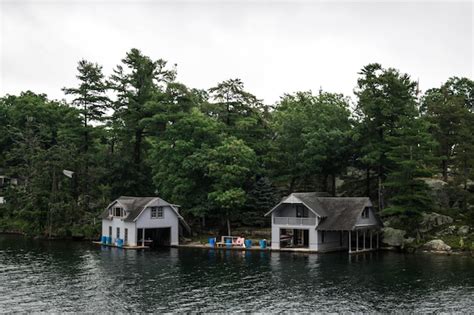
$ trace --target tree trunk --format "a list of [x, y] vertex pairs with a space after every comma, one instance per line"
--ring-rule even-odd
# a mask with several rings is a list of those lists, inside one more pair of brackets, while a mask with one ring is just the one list
[[328, 175], [326, 174], [323, 175], [322, 186], [322, 191], [324, 192], [328, 192]]
[[142, 129], [138, 129], [135, 131], [135, 135], [134, 154], [134, 161], [136, 165], [139, 165], [141, 161], [141, 145], [143, 133], [143, 131]]
[[228, 215], [226, 219], [227, 223], [227, 230], [228, 236], [231, 236], [231, 229], [229, 216]]
[[370, 189], [370, 167], [367, 167], [366, 172], [366, 196], [369, 197], [370, 197], [371, 190]]
[[379, 173], [378, 178], [378, 201], [379, 211], [383, 210], [384, 206], [383, 205], [383, 193], [382, 178], [381, 173]]
[[337, 196], [336, 195], [336, 175], [333, 173], [331, 176], [332, 183], [331, 192], [333, 197]]
[[448, 180], [447, 164], [448, 164], [446, 159], [443, 159], [442, 162], [442, 173], [443, 179], [446, 183]]

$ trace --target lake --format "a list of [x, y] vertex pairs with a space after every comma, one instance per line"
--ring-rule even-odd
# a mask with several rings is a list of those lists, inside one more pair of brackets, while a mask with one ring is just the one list
[[0, 235], [0, 312], [187, 312], [191, 311], [212, 312], [254, 311], [259, 312], [302, 311], [341, 312], [345, 311], [416, 312], [474, 312], [474, 259], [466, 256], [443, 256], [424, 254], [403, 254], [387, 252], [368, 253], [350, 257], [347, 253], [317, 254], [223, 251], [196, 249], [170, 249], [151, 251], [136, 251], [102, 247], [83, 242], [61, 241], [37, 241], [17, 236]]

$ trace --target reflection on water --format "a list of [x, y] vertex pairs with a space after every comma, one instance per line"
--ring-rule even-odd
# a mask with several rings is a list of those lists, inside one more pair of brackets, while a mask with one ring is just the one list
[[111, 311], [116, 312], [205, 311], [258, 311], [265, 312], [288, 311], [373, 311], [392, 312], [396, 311], [427, 312], [474, 312], [474, 259], [469, 257], [456, 257], [425, 255], [407, 255], [377, 252], [354, 256], [345, 253], [323, 254], [280, 253], [182, 249], [170, 249], [158, 251], [136, 251], [94, 246], [87, 243], [34, 241], [18, 237], [0, 235], [0, 311], [49, 312], [96, 312]]

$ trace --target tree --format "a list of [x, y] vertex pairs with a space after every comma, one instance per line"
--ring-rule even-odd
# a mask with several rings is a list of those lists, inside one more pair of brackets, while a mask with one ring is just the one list
[[221, 217], [226, 219], [228, 235], [231, 235], [230, 219], [241, 211], [245, 204], [247, 196], [244, 188], [251, 176], [256, 164], [256, 156], [253, 150], [245, 145], [244, 141], [229, 137], [223, 140], [222, 144], [209, 152], [209, 161], [207, 165], [207, 176], [213, 180], [208, 197], [212, 204], [214, 210], [221, 213]]
[[379, 209], [383, 209], [385, 205], [383, 185], [387, 177], [388, 170], [392, 167], [393, 161], [388, 159], [387, 153], [390, 149], [390, 144], [387, 138], [393, 137], [405, 118], [413, 117], [417, 115], [416, 99], [417, 85], [407, 74], [401, 74], [398, 70], [391, 68], [385, 69], [378, 63], [366, 65], [361, 71], [355, 94], [359, 97], [355, 113], [359, 121], [358, 129], [359, 133], [358, 139], [362, 142], [360, 146], [360, 160], [367, 170], [367, 187], [370, 187], [370, 172], [375, 171], [377, 178], [377, 196]]
[[270, 154], [274, 155], [273, 164], [277, 180], [284, 183], [288, 183], [288, 191], [293, 192], [300, 183], [316, 178], [320, 181], [319, 189], [328, 191], [327, 180], [330, 175], [332, 179], [331, 191], [335, 194], [335, 179], [344, 169], [347, 165], [349, 157], [348, 147], [351, 127], [350, 114], [347, 100], [342, 95], [329, 93], [321, 92], [315, 96], [310, 92], [300, 92], [290, 95], [285, 95], [278, 104], [273, 115], [273, 123], [272, 127], [275, 134], [275, 144], [274, 149]]
[[48, 101], [45, 95], [38, 95], [31, 92], [26, 92], [18, 96], [7, 96], [0, 101], [0, 107], [8, 108], [9, 116], [9, 124], [7, 128], [12, 144], [5, 154], [9, 174], [21, 180], [22, 184], [10, 189], [7, 196], [7, 205], [6, 210], [9, 218], [8, 223], [11, 228], [20, 230], [32, 235], [65, 235], [74, 222], [80, 221], [80, 212], [74, 211], [76, 206], [71, 193], [71, 186], [68, 179], [64, 178], [61, 173], [63, 169], [70, 169], [75, 161], [79, 141], [73, 130], [79, 130], [81, 123], [79, 118], [78, 111], [61, 103]]
[[[230, 135], [242, 140], [256, 152], [257, 156], [261, 157], [267, 152], [270, 139], [271, 139], [271, 131], [269, 127], [269, 107], [264, 105], [258, 98], [249, 92], [245, 91], [243, 82], [239, 79], [230, 79], [220, 83], [215, 87], [209, 89], [209, 99], [202, 103], [201, 107], [203, 112], [225, 124], [225, 132]], [[259, 164], [262, 166], [264, 162], [259, 160]]]
[[81, 170], [76, 171], [76, 175], [80, 180], [84, 202], [84, 209], [89, 212], [91, 195], [90, 197], [91, 176], [89, 171], [91, 159], [90, 148], [94, 139], [90, 136], [93, 129], [90, 123], [103, 121], [107, 109], [110, 104], [110, 101], [106, 94], [108, 88], [102, 71], [102, 67], [95, 63], [84, 60], [79, 61], [77, 69], [78, 72], [77, 79], [81, 82], [77, 88], [62, 88], [66, 95], [73, 95], [72, 104], [78, 108], [82, 121], [84, 139], [82, 145], [82, 165]]
[[428, 131], [429, 124], [421, 118], [411, 117], [405, 117], [400, 120], [400, 124], [386, 140], [391, 145], [387, 155], [388, 160], [392, 162], [391, 168], [388, 169], [387, 179], [385, 185], [389, 191], [389, 202], [388, 207], [383, 210], [384, 214], [395, 215], [400, 215], [404, 217], [417, 219], [421, 213], [432, 209], [433, 201], [430, 193], [430, 189], [423, 179], [423, 177], [431, 177], [435, 159], [433, 153], [436, 147], [436, 143]]
[[[456, 162], [453, 160], [456, 148], [460, 145], [463, 147], [462, 143], [470, 140], [469, 133], [469, 129], [472, 124], [472, 115], [474, 108], [474, 82], [465, 78], [461, 79], [455, 77], [450, 79], [439, 88], [434, 88], [427, 91], [423, 97], [422, 104], [422, 111], [433, 125], [432, 132], [437, 141], [440, 143], [438, 155], [441, 157], [441, 169], [444, 181], [448, 181], [448, 172]], [[464, 149], [457, 151], [461, 153]]]
[[[121, 65], [117, 66], [110, 80], [111, 87], [117, 93], [117, 98], [114, 104], [114, 112], [111, 123], [114, 127], [114, 138], [118, 138], [119, 142], [115, 147], [115, 152], [120, 158], [115, 159], [110, 176], [126, 183], [113, 189], [115, 194], [127, 193], [141, 195], [153, 193], [150, 170], [144, 157], [147, 144], [144, 140], [148, 132], [147, 128], [152, 117], [156, 114], [155, 104], [160, 102], [164, 97], [166, 85], [174, 80], [176, 75], [175, 69], [167, 69], [167, 62], [161, 59], [154, 61], [149, 57], [144, 55], [137, 49], [131, 49], [123, 60]], [[167, 123], [162, 120], [158, 130], [163, 130]], [[120, 177], [117, 172], [121, 172]]]
[[152, 142], [150, 163], [152, 167], [154, 183], [160, 195], [181, 205], [186, 214], [204, 219], [210, 214], [211, 207], [208, 200], [208, 193], [211, 189], [212, 179], [207, 175], [207, 166], [210, 150], [220, 145], [222, 137], [220, 133], [220, 123], [204, 115], [198, 110], [194, 108], [190, 113], [167, 128], [162, 137]]
[[256, 181], [254, 183], [252, 189], [248, 192], [245, 210], [241, 216], [241, 221], [246, 225], [250, 226], [255, 225], [264, 226], [267, 221], [264, 217], [265, 214], [277, 204], [280, 198], [278, 192], [271, 182], [268, 177], [261, 177]]

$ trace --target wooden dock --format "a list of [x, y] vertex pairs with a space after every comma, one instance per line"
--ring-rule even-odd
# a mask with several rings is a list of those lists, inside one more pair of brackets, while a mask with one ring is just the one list
[[137, 250], [140, 249], [146, 249], [151, 248], [148, 246], [131, 246], [125, 245], [121, 247], [119, 247], [114, 244], [105, 244], [101, 242], [97, 241], [93, 241], [93, 243], [98, 245], [110, 247], [113, 247], [125, 249], [133, 249]]
[[268, 251], [272, 250], [268, 247], [264, 248], [257, 247], [259, 246], [253, 246], [249, 248], [243, 247], [231, 246], [233, 247], [222, 246], [218, 246], [212, 247], [208, 244], [205, 245], [201, 244], [182, 244], [184, 245], [179, 245], [176, 247], [183, 248], [194, 248], [207, 249], [224, 250], [245, 251]]

